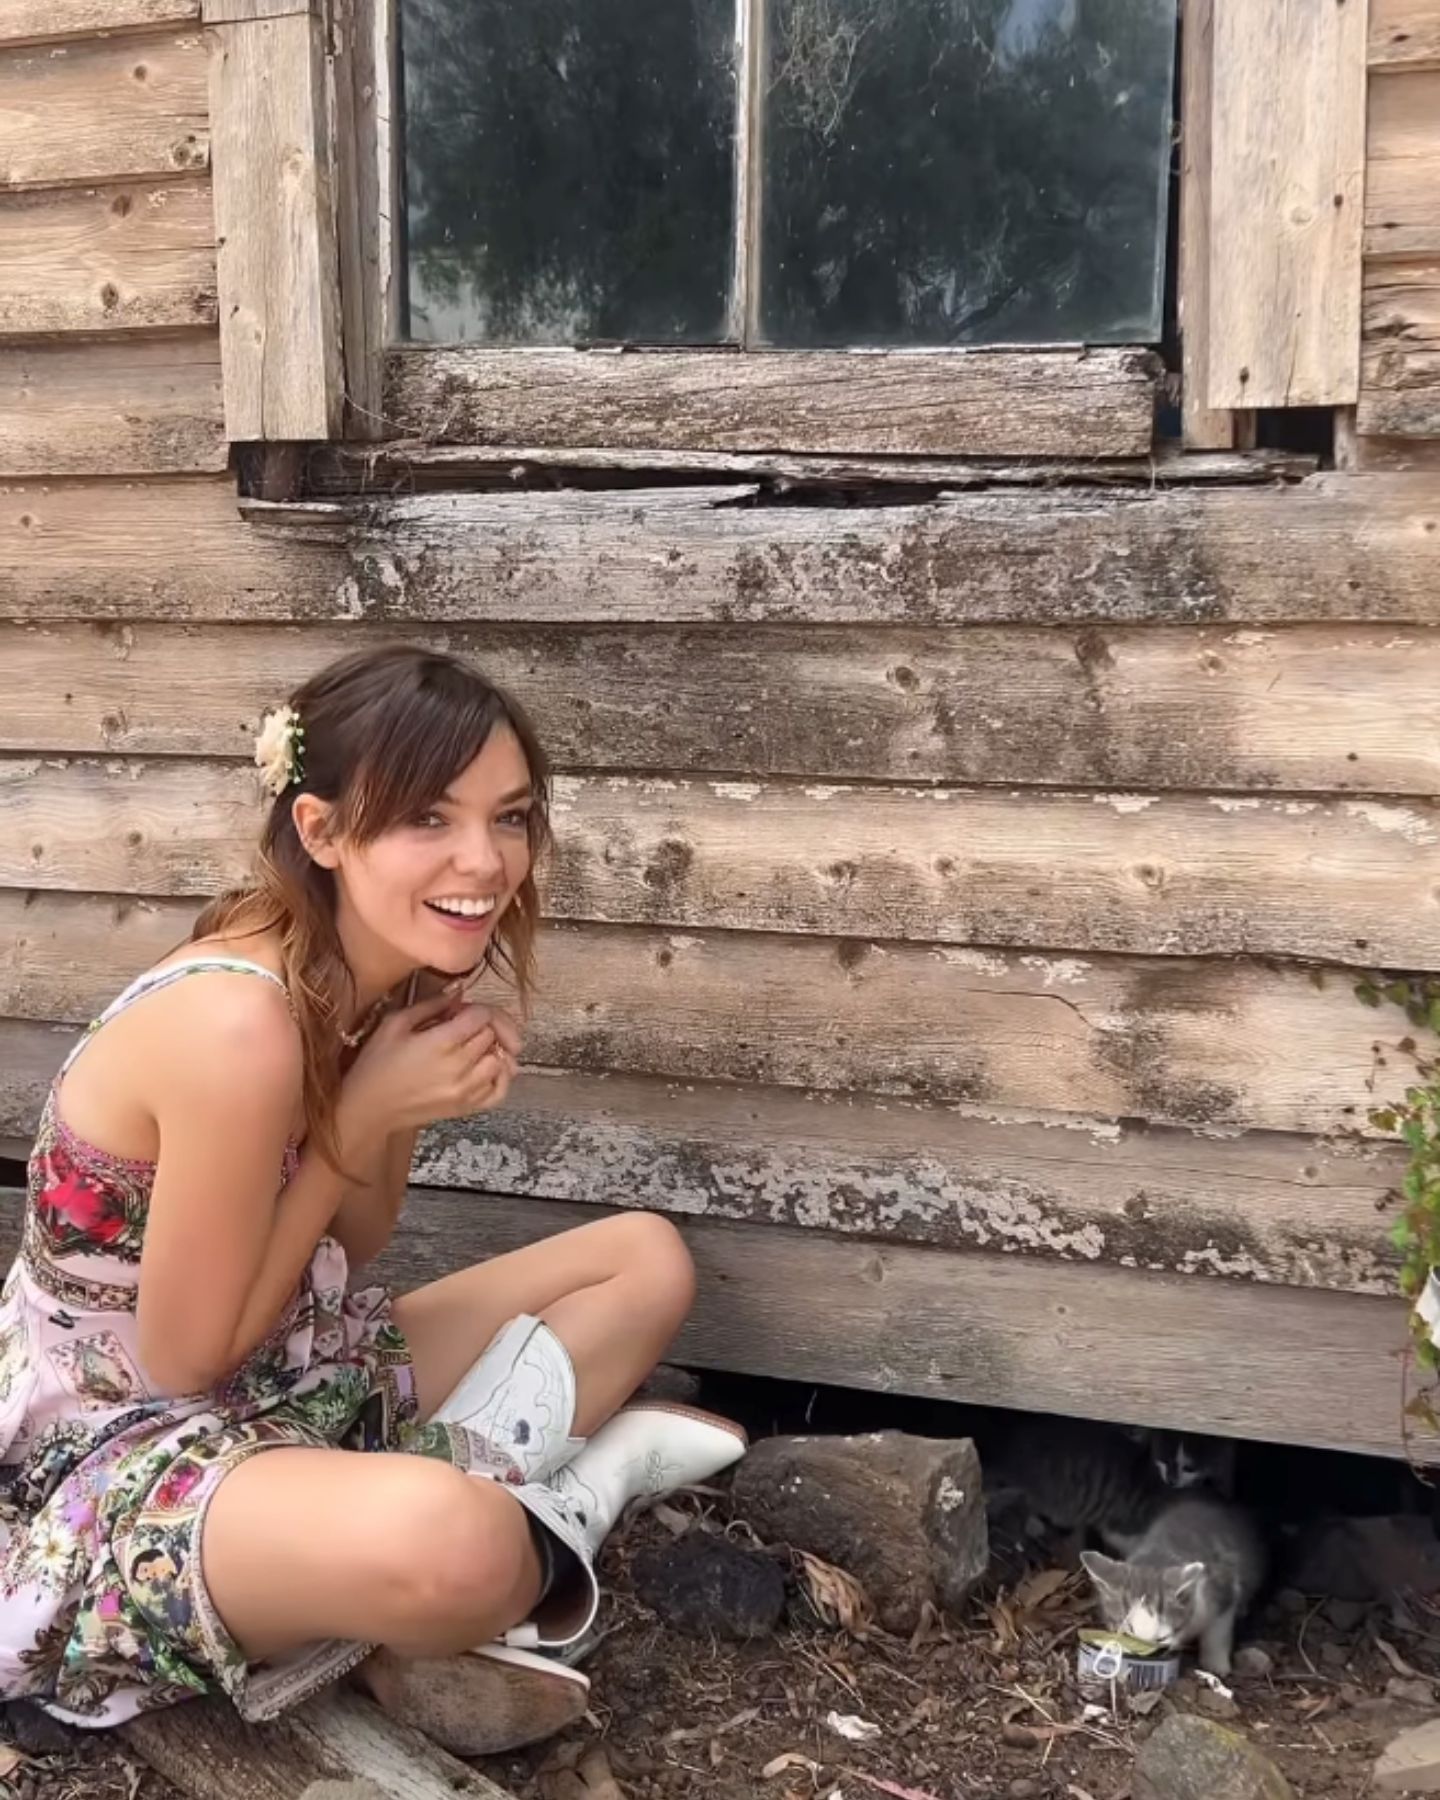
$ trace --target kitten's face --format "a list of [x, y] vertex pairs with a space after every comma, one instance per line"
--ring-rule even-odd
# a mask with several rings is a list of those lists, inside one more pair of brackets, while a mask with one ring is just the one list
[[1233, 1476], [1233, 1446], [1223, 1441], [1188, 1436], [1183, 1433], [1156, 1431], [1150, 1435], [1151, 1454], [1155, 1470], [1167, 1487], [1180, 1491], [1207, 1488], [1226, 1494]]
[[1081, 1559], [1095, 1586], [1105, 1627], [1166, 1650], [1173, 1650], [1196, 1634], [1199, 1591], [1206, 1565], [1196, 1562], [1159, 1568], [1138, 1567], [1087, 1550]]

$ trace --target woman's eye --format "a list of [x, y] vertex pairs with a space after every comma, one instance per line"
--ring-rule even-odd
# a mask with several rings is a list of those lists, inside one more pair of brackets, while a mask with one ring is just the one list
[[499, 822], [510, 828], [523, 830], [527, 827], [529, 814], [528, 809], [513, 809], [499, 815]]
[[426, 829], [433, 829], [443, 826], [445, 822], [442, 816], [432, 811], [419, 815], [415, 821], [417, 828]]

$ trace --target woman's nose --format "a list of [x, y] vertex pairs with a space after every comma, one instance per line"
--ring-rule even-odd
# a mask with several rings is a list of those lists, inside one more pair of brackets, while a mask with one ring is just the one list
[[467, 836], [463, 843], [457, 847], [456, 858], [457, 870], [472, 879], [491, 881], [502, 875], [504, 867], [503, 859], [491, 833], [487, 831], [478, 831]]

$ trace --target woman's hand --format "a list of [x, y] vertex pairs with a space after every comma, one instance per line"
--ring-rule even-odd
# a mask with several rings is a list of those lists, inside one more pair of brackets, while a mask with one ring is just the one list
[[343, 1082], [340, 1104], [348, 1126], [367, 1138], [422, 1127], [440, 1119], [464, 1117], [502, 1104], [514, 1075], [522, 1040], [515, 1020], [501, 1008], [463, 1001], [448, 991], [387, 1015], [363, 1047]]

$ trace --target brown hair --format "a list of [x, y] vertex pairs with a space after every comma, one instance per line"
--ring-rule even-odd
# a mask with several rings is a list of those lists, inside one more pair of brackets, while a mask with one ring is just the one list
[[338, 1166], [335, 1114], [341, 1079], [340, 1017], [354, 987], [336, 927], [335, 876], [314, 862], [301, 842], [291, 814], [295, 798], [307, 791], [333, 804], [331, 829], [362, 845], [431, 808], [499, 727], [516, 735], [528, 765], [535, 802], [527, 818], [532, 867], [489, 941], [484, 964], [511, 982], [523, 1004], [531, 989], [539, 900], [534, 869], [549, 842], [549, 771], [547, 761], [523, 709], [475, 668], [450, 655], [407, 646], [389, 646], [348, 655], [315, 674], [289, 697], [304, 732], [301, 774], [275, 800], [264, 824], [253, 881], [205, 906], [190, 939], [279, 931], [283, 971], [304, 1046], [303, 1100], [308, 1134], [327, 1159]]

